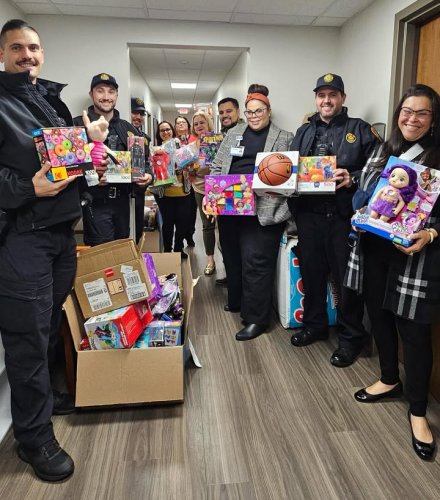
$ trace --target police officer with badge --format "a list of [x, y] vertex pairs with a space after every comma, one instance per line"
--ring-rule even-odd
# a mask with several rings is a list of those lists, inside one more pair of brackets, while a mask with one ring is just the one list
[[[84, 244], [92, 246], [122, 238], [128, 238], [130, 231], [130, 197], [140, 191], [143, 198], [146, 186], [152, 181], [152, 175], [148, 163], [148, 146], [145, 151], [146, 165], [146, 173], [144, 177], [131, 183], [110, 184], [106, 181], [105, 174], [101, 177], [99, 185], [90, 187], [85, 187], [85, 191], [89, 194], [89, 202], [83, 209]], [[118, 96], [118, 85], [114, 77], [106, 73], [100, 73], [92, 78], [89, 95], [93, 103], [87, 110], [88, 117], [92, 122], [102, 116], [109, 122], [109, 133], [105, 143], [112, 151], [128, 151], [128, 136], [138, 136], [138, 130], [129, 122], [120, 118], [119, 112], [115, 108]], [[74, 118], [75, 125], [83, 125], [82, 116]]]
[[369, 124], [358, 118], [350, 118], [344, 105], [346, 97], [342, 77], [329, 73], [319, 78], [314, 90], [317, 112], [298, 129], [289, 150], [299, 151], [300, 156], [315, 156], [336, 155], [337, 165], [333, 178], [336, 182], [336, 193], [307, 195], [289, 199], [289, 206], [298, 227], [298, 254], [304, 290], [304, 328], [296, 332], [291, 339], [293, 346], [305, 346], [328, 337], [327, 296], [327, 283], [330, 274], [336, 288], [338, 299], [337, 309], [338, 327], [338, 347], [329, 360], [336, 367], [346, 367], [353, 363], [362, 350], [366, 335], [362, 321], [364, 309], [363, 299], [342, 286], [350, 249], [347, 243], [348, 235], [351, 229], [352, 197], [356, 189], [353, 173], [361, 170], [378, 142], [378, 136]]

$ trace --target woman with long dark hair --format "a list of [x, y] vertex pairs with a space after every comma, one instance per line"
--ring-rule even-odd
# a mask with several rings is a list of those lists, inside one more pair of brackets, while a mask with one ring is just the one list
[[[407, 248], [390, 242], [371, 233], [362, 234], [360, 245], [352, 251], [345, 285], [359, 290], [362, 285], [372, 331], [378, 350], [381, 373], [379, 380], [355, 393], [355, 398], [358, 402], [371, 403], [382, 399], [399, 397], [402, 393], [402, 383], [399, 376], [398, 357], [398, 334], [402, 341], [406, 379], [405, 393], [409, 403], [408, 417], [411, 430], [413, 447], [418, 456], [426, 461], [432, 459], [435, 451], [435, 442], [426, 417], [429, 387], [433, 360], [431, 332], [432, 323], [440, 316], [440, 246], [438, 237], [440, 230], [440, 200], [437, 200], [424, 228], [413, 235], [413, 244]], [[394, 112], [390, 137], [383, 145], [376, 158], [367, 167], [361, 179], [374, 178], [370, 174], [379, 173], [383, 170], [390, 156], [399, 156], [432, 168], [440, 168], [440, 97], [431, 87], [417, 83], [406, 91]], [[365, 184], [359, 187], [365, 190]]]

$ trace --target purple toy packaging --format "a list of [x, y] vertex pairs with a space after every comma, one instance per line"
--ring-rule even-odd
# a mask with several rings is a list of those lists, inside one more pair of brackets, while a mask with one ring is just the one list
[[143, 253], [143, 257], [145, 265], [149, 279], [151, 287], [151, 292], [149, 300], [155, 299], [162, 294], [162, 288], [159, 281], [152, 256], [148, 253]]
[[422, 165], [407, 161], [391, 156], [364, 212], [358, 211], [353, 218], [353, 224], [360, 228], [378, 235], [395, 243], [407, 247], [412, 245], [411, 235], [423, 228], [440, 193], [440, 171], [432, 169]]
[[204, 207], [207, 214], [212, 215], [255, 215], [255, 202], [252, 187], [253, 174], [236, 175], [209, 175], [205, 176], [205, 194]]
[[74, 175], [77, 176], [83, 176], [87, 170], [94, 170], [90, 153], [86, 132], [84, 127], [65, 127], [61, 128], [53, 128], [33, 129], [32, 134], [34, 142], [41, 164], [48, 162], [53, 166], [47, 175], [49, 180], [53, 182], [62, 180]]

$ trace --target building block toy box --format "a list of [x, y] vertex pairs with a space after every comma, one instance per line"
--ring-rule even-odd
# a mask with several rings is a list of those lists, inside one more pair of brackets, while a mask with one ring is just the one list
[[335, 193], [336, 183], [337, 182], [329, 180], [333, 178], [333, 172], [336, 168], [336, 156], [312, 156], [308, 157], [300, 157], [299, 160], [298, 167], [297, 188], [298, 194], [330, 194]]
[[[300, 271], [298, 258], [295, 252], [295, 248], [298, 243], [298, 238], [288, 238], [286, 234], [283, 234], [280, 243], [276, 272], [274, 300], [281, 324], [285, 328], [295, 328], [303, 326], [303, 315], [304, 293]], [[327, 312], [330, 326], [336, 325], [336, 309], [337, 297], [333, 286], [329, 282], [327, 297]]]
[[297, 190], [297, 174], [299, 154], [297, 151], [287, 151], [285, 152], [262, 152], [257, 154], [256, 159], [256, 163], [254, 171], [252, 187], [256, 195], [280, 195], [288, 197], [293, 196]]
[[358, 211], [352, 220], [353, 225], [382, 237], [392, 242], [407, 247], [412, 245], [411, 235], [423, 228], [440, 193], [440, 171], [392, 156], [386, 165], [365, 211]]
[[189, 259], [182, 259], [179, 253], [152, 254], [158, 275], [175, 273], [182, 288], [181, 298], [185, 313], [181, 333], [181, 345], [165, 347], [151, 347], [147, 349], [136, 349], [80, 350], [79, 345], [85, 335], [83, 315], [74, 294], [69, 295], [64, 305], [67, 339], [72, 340], [69, 347], [74, 350], [70, 355], [66, 354], [67, 363], [74, 372], [70, 378], [74, 380], [75, 403], [77, 407], [89, 407], [107, 405], [171, 402], [182, 402], [184, 398], [184, 367], [189, 356], [191, 343], [189, 335], [193, 289], [193, 281]]
[[255, 203], [252, 185], [253, 175], [209, 175], [205, 176], [205, 194], [204, 205], [206, 213], [212, 215], [255, 215]]
[[48, 162], [51, 164], [51, 169], [47, 175], [48, 179], [53, 182], [66, 179], [71, 176], [83, 176], [87, 170], [94, 170], [90, 153], [87, 135], [84, 127], [64, 127], [60, 128], [55, 127], [51, 128], [42, 128], [33, 130], [32, 135], [34, 142], [41, 164]]
[[93, 247], [80, 252], [77, 262], [77, 271], [74, 285], [76, 295], [84, 317], [88, 318], [128, 305], [148, 299], [151, 293], [150, 282], [143, 259], [132, 239], [118, 240]]

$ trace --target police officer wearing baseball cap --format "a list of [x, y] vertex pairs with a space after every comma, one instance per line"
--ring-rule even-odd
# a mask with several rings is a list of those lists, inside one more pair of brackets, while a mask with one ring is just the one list
[[[132, 195], [138, 195], [143, 198], [146, 186], [152, 181], [152, 175], [148, 163], [148, 146], [145, 150], [146, 166], [146, 176], [130, 184], [108, 184], [105, 179], [105, 167], [100, 167], [100, 174], [104, 173], [99, 185], [90, 187], [83, 182], [84, 191], [88, 192], [90, 201], [83, 209], [84, 243], [92, 246], [122, 238], [128, 238], [130, 231], [130, 199]], [[87, 110], [88, 117], [92, 122], [102, 116], [109, 122], [109, 133], [104, 145], [115, 151], [128, 151], [128, 136], [138, 136], [139, 132], [132, 124], [121, 118], [117, 109], [115, 108], [118, 96], [118, 84], [114, 76], [107, 73], [100, 73], [92, 77], [89, 95], [93, 103]], [[74, 118], [74, 124], [83, 125], [82, 115]]]
[[318, 78], [314, 89], [317, 112], [298, 129], [290, 146], [290, 150], [299, 151], [300, 156], [317, 156], [336, 155], [337, 167], [333, 173], [336, 184], [336, 193], [289, 198], [289, 206], [298, 227], [298, 254], [305, 296], [303, 320], [304, 328], [296, 332], [291, 339], [293, 346], [305, 346], [328, 337], [327, 296], [328, 275], [332, 276], [337, 291], [338, 345], [330, 360], [334, 366], [343, 367], [351, 365], [360, 353], [367, 335], [362, 322], [364, 309], [363, 301], [352, 291], [342, 286], [350, 249], [347, 242], [351, 226], [352, 199], [355, 189], [352, 173], [361, 170], [379, 141], [369, 124], [358, 118], [350, 118], [344, 105], [346, 97], [344, 83], [341, 77], [333, 73], [327, 73]]

